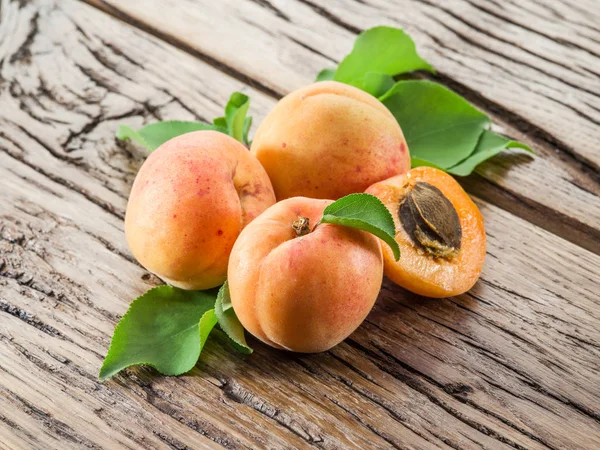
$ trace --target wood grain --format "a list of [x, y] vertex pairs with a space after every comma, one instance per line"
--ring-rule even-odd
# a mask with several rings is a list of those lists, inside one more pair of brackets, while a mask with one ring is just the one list
[[253, 97], [253, 109], [260, 118], [275, 102], [273, 98], [191, 55], [78, 2], [37, 0], [29, 3], [2, 1], [0, 12], [0, 350], [0, 448], [313, 448], [594, 448], [600, 446], [600, 387], [598, 380], [600, 299], [598, 292], [600, 257], [486, 202], [479, 201], [488, 229], [489, 249], [482, 279], [468, 295], [442, 300], [428, 300], [413, 296], [386, 281], [375, 309], [360, 329], [334, 350], [320, 355], [296, 355], [275, 351], [251, 339], [255, 354], [247, 356], [235, 354], [218, 334], [208, 344], [196, 369], [181, 378], [160, 377], [151, 369], [133, 368], [104, 383], [96, 377], [114, 327], [132, 299], [158, 282], [134, 261], [124, 242], [122, 219], [131, 182], [146, 153], [139, 148], [113, 140], [116, 124], [123, 121], [133, 125], [166, 118], [210, 118], [219, 114], [231, 91], [242, 89]]
[[[371, 26], [386, 24], [403, 27], [416, 39], [419, 50], [438, 70], [437, 80], [457, 91], [492, 116], [500, 131], [533, 147], [539, 155], [534, 160], [522, 155], [503, 155], [477, 169], [478, 175], [465, 180], [465, 185], [473, 193], [600, 255], [600, 176], [594, 136], [600, 133], [600, 86], [597, 75], [585, 68], [600, 67], [600, 45], [588, 37], [571, 36], [574, 22], [562, 28], [544, 15], [534, 20], [538, 27], [550, 27], [558, 35], [553, 39], [527, 27], [527, 19], [533, 23], [533, 13], [520, 20], [524, 25], [511, 21], [512, 5], [503, 9], [484, 1], [462, 0], [434, 3], [406, 0], [399, 2], [342, 0], [320, 4], [306, 0], [265, 1], [241, 0], [216, 2], [184, 0], [129, 2], [113, 0], [87, 0], [99, 8], [165, 39], [266, 93], [277, 97], [311, 82], [320, 69], [334, 66], [350, 49], [356, 33]], [[169, 20], [163, 20], [163, 10], [169, 10]], [[489, 30], [481, 27], [489, 22]]]
[[[157, 1], [120, 3], [115, 0], [90, 0], [100, 6], [121, 13], [232, 67], [239, 68], [272, 89], [285, 93], [302, 85], [315, 76], [314, 65], [336, 61], [349, 51], [354, 33], [369, 27], [391, 23], [402, 26], [415, 36], [423, 53], [441, 73], [470, 86], [486, 97], [532, 121], [534, 125], [574, 145], [579, 158], [599, 168], [600, 161], [592, 136], [600, 130], [597, 109], [600, 103], [600, 89], [595, 72], [600, 54], [600, 44], [586, 27], [576, 23], [591, 17], [600, 17], [600, 7], [591, 3], [589, 8], [573, 9], [571, 15], [576, 15], [571, 22], [547, 17], [553, 6], [543, 7], [531, 0], [517, 6], [509, 2], [504, 5], [480, 0], [456, 0], [449, 2], [403, 0], [399, 2], [340, 0], [321, 4], [310, 0], [283, 1], [197, 2], [188, 0], [164, 2]], [[528, 12], [527, 7], [546, 9], [546, 15]], [[160, 20], [166, 7], [169, 12], [169, 21]], [[574, 122], [580, 127], [575, 136], [572, 127]], [[267, 75], [263, 71], [266, 66], [275, 69]], [[252, 39], [241, 39], [246, 34], [251, 30]], [[289, 43], [297, 45], [282, 46], [282, 41]], [[301, 56], [303, 64], [296, 63]], [[527, 98], [521, 94], [527, 89]]]

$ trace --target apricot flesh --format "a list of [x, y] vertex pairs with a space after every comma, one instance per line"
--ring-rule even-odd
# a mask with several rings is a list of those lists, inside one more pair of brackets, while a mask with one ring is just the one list
[[313, 84], [293, 92], [281, 99], [258, 128], [250, 150], [262, 163], [270, 177], [278, 200], [298, 196], [329, 199], [337, 199], [350, 193], [361, 192], [374, 183], [410, 170], [410, 156], [402, 131], [394, 117], [380, 101], [364, 91], [342, 83], [327, 81]]
[[132, 188], [125, 217], [125, 229], [127, 241], [136, 259], [147, 269], [171, 285], [185, 289], [206, 289], [221, 285], [225, 280], [230, 252], [237, 237], [245, 226], [276, 201], [269, 178], [257, 159], [240, 143], [227, 135], [213, 131], [198, 131], [177, 137], [163, 144], [147, 158], [137, 175]]
[[[470, 289], [479, 278], [486, 254], [486, 237], [483, 218], [477, 207], [455, 179], [441, 170], [429, 167], [418, 167], [405, 174], [377, 183], [368, 188], [366, 192], [377, 196], [386, 206], [392, 214], [396, 227], [395, 239], [399, 244], [402, 256], [399, 261], [395, 260], [392, 253], [387, 247], [383, 245], [385, 275], [397, 284], [411, 291], [424, 296], [440, 298], [462, 294]], [[457, 213], [461, 232], [460, 247], [454, 256], [448, 258], [437, 257], [424, 250], [408, 233], [401, 221], [399, 208], [409, 193], [418, 183], [425, 183], [438, 189], [450, 202]]]
[[233, 308], [245, 329], [262, 341], [276, 348], [308, 353], [325, 351], [341, 342], [359, 326], [372, 308], [380, 290], [383, 274], [382, 246], [376, 237], [364, 231], [332, 224], [319, 224], [314, 230], [303, 236], [298, 236], [292, 225], [300, 217], [308, 218], [311, 229], [321, 219], [323, 211], [333, 201], [295, 197], [278, 203], [268, 209], [242, 231], [232, 250], [228, 271], [228, 280]]

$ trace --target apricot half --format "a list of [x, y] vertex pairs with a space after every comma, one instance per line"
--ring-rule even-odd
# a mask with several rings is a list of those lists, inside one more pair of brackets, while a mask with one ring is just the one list
[[375, 184], [365, 191], [378, 197], [392, 213], [396, 227], [395, 238], [401, 249], [401, 258], [397, 262], [388, 247], [384, 246], [385, 275], [395, 283], [415, 293], [430, 297], [446, 297], [460, 294], [469, 290], [479, 278], [486, 253], [486, 239], [483, 218], [477, 207], [453, 177], [440, 170], [429, 167], [418, 167], [403, 175], [397, 176]]
[[378, 238], [364, 231], [333, 224], [320, 224], [314, 227], [322, 217], [323, 211], [333, 201], [295, 197], [278, 203], [268, 209], [242, 231], [232, 250], [228, 271], [228, 280], [233, 308], [245, 329], [262, 341], [274, 347], [299, 352], [320, 352], [335, 346], [353, 332], [363, 321], [373, 306], [380, 290], [383, 274], [382, 250]]
[[230, 252], [237, 237], [245, 226], [268, 207], [276, 202], [269, 178], [257, 159], [240, 143], [227, 135], [213, 131], [199, 131], [176, 137], [163, 144], [147, 158], [137, 175], [132, 188], [126, 212], [125, 227], [127, 241], [136, 259], [147, 269], [171, 285], [185, 289], [205, 289], [221, 285], [225, 280]]
[[296, 196], [330, 199], [337, 199], [350, 193], [361, 192], [374, 183], [405, 172], [410, 169], [409, 151], [401, 129], [394, 117], [380, 101], [366, 92], [348, 85], [332, 81], [317, 83], [295, 91], [281, 99], [260, 125], [252, 142], [251, 151], [262, 163], [270, 177], [278, 200]]

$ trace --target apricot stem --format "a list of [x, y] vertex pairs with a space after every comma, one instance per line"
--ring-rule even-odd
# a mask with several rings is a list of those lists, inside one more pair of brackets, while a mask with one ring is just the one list
[[292, 224], [292, 228], [295, 230], [298, 237], [303, 236], [309, 233], [310, 233], [309, 219], [307, 217], [299, 216], [298, 216], [297, 220], [295, 220]]

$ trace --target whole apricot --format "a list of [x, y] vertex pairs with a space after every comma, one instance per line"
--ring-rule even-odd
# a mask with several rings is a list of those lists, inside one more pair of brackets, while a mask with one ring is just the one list
[[333, 201], [295, 197], [280, 202], [269, 208], [243, 230], [233, 248], [228, 269], [228, 280], [233, 308], [242, 325], [254, 336], [273, 347], [299, 352], [320, 352], [335, 346], [353, 332], [363, 321], [371, 309], [379, 293], [383, 275], [383, 263], [381, 245], [376, 237], [364, 231], [333, 224], [318, 224], [324, 209]]
[[395, 260], [391, 251], [384, 245], [385, 275], [395, 283], [415, 293], [430, 297], [447, 297], [461, 294], [469, 290], [479, 278], [486, 254], [486, 237], [482, 215], [477, 207], [455, 179], [443, 171], [430, 167], [417, 167], [406, 174], [390, 178], [368, 188], [366, 192], [377, 196], [386, 206], [393, 216], [396, 227], [395, 239], [400, 247], [402, 256], [399, 261]]
[[313, 84], [293, 92], [281, 99], [260, 125], [252, 142], [251, 151], [262, 163], [270, 177], [278, 200], [296, 196], [329, 199], [337, 199], [350, 193], [361, 192], [374, 183], [410, 170], [410, 158], [408, 148], [401, 129], [394, 117], [380, 101], [364, 91], [342, 83], [327, 81]]
[[144, 267], [171, 285], [185, 289], [208, 289], [222, 284], [226, 277], [229, 256], [235, 240], [246, 225], [276, 201], [268, 176], [256, 158], [240, 143], [227, 135], [213, 131], [197, 131], [174, 138], [163, 144], [148, 157], [137, 174], [128, 202], [125, 220], [126, 239], [135, 257]]

